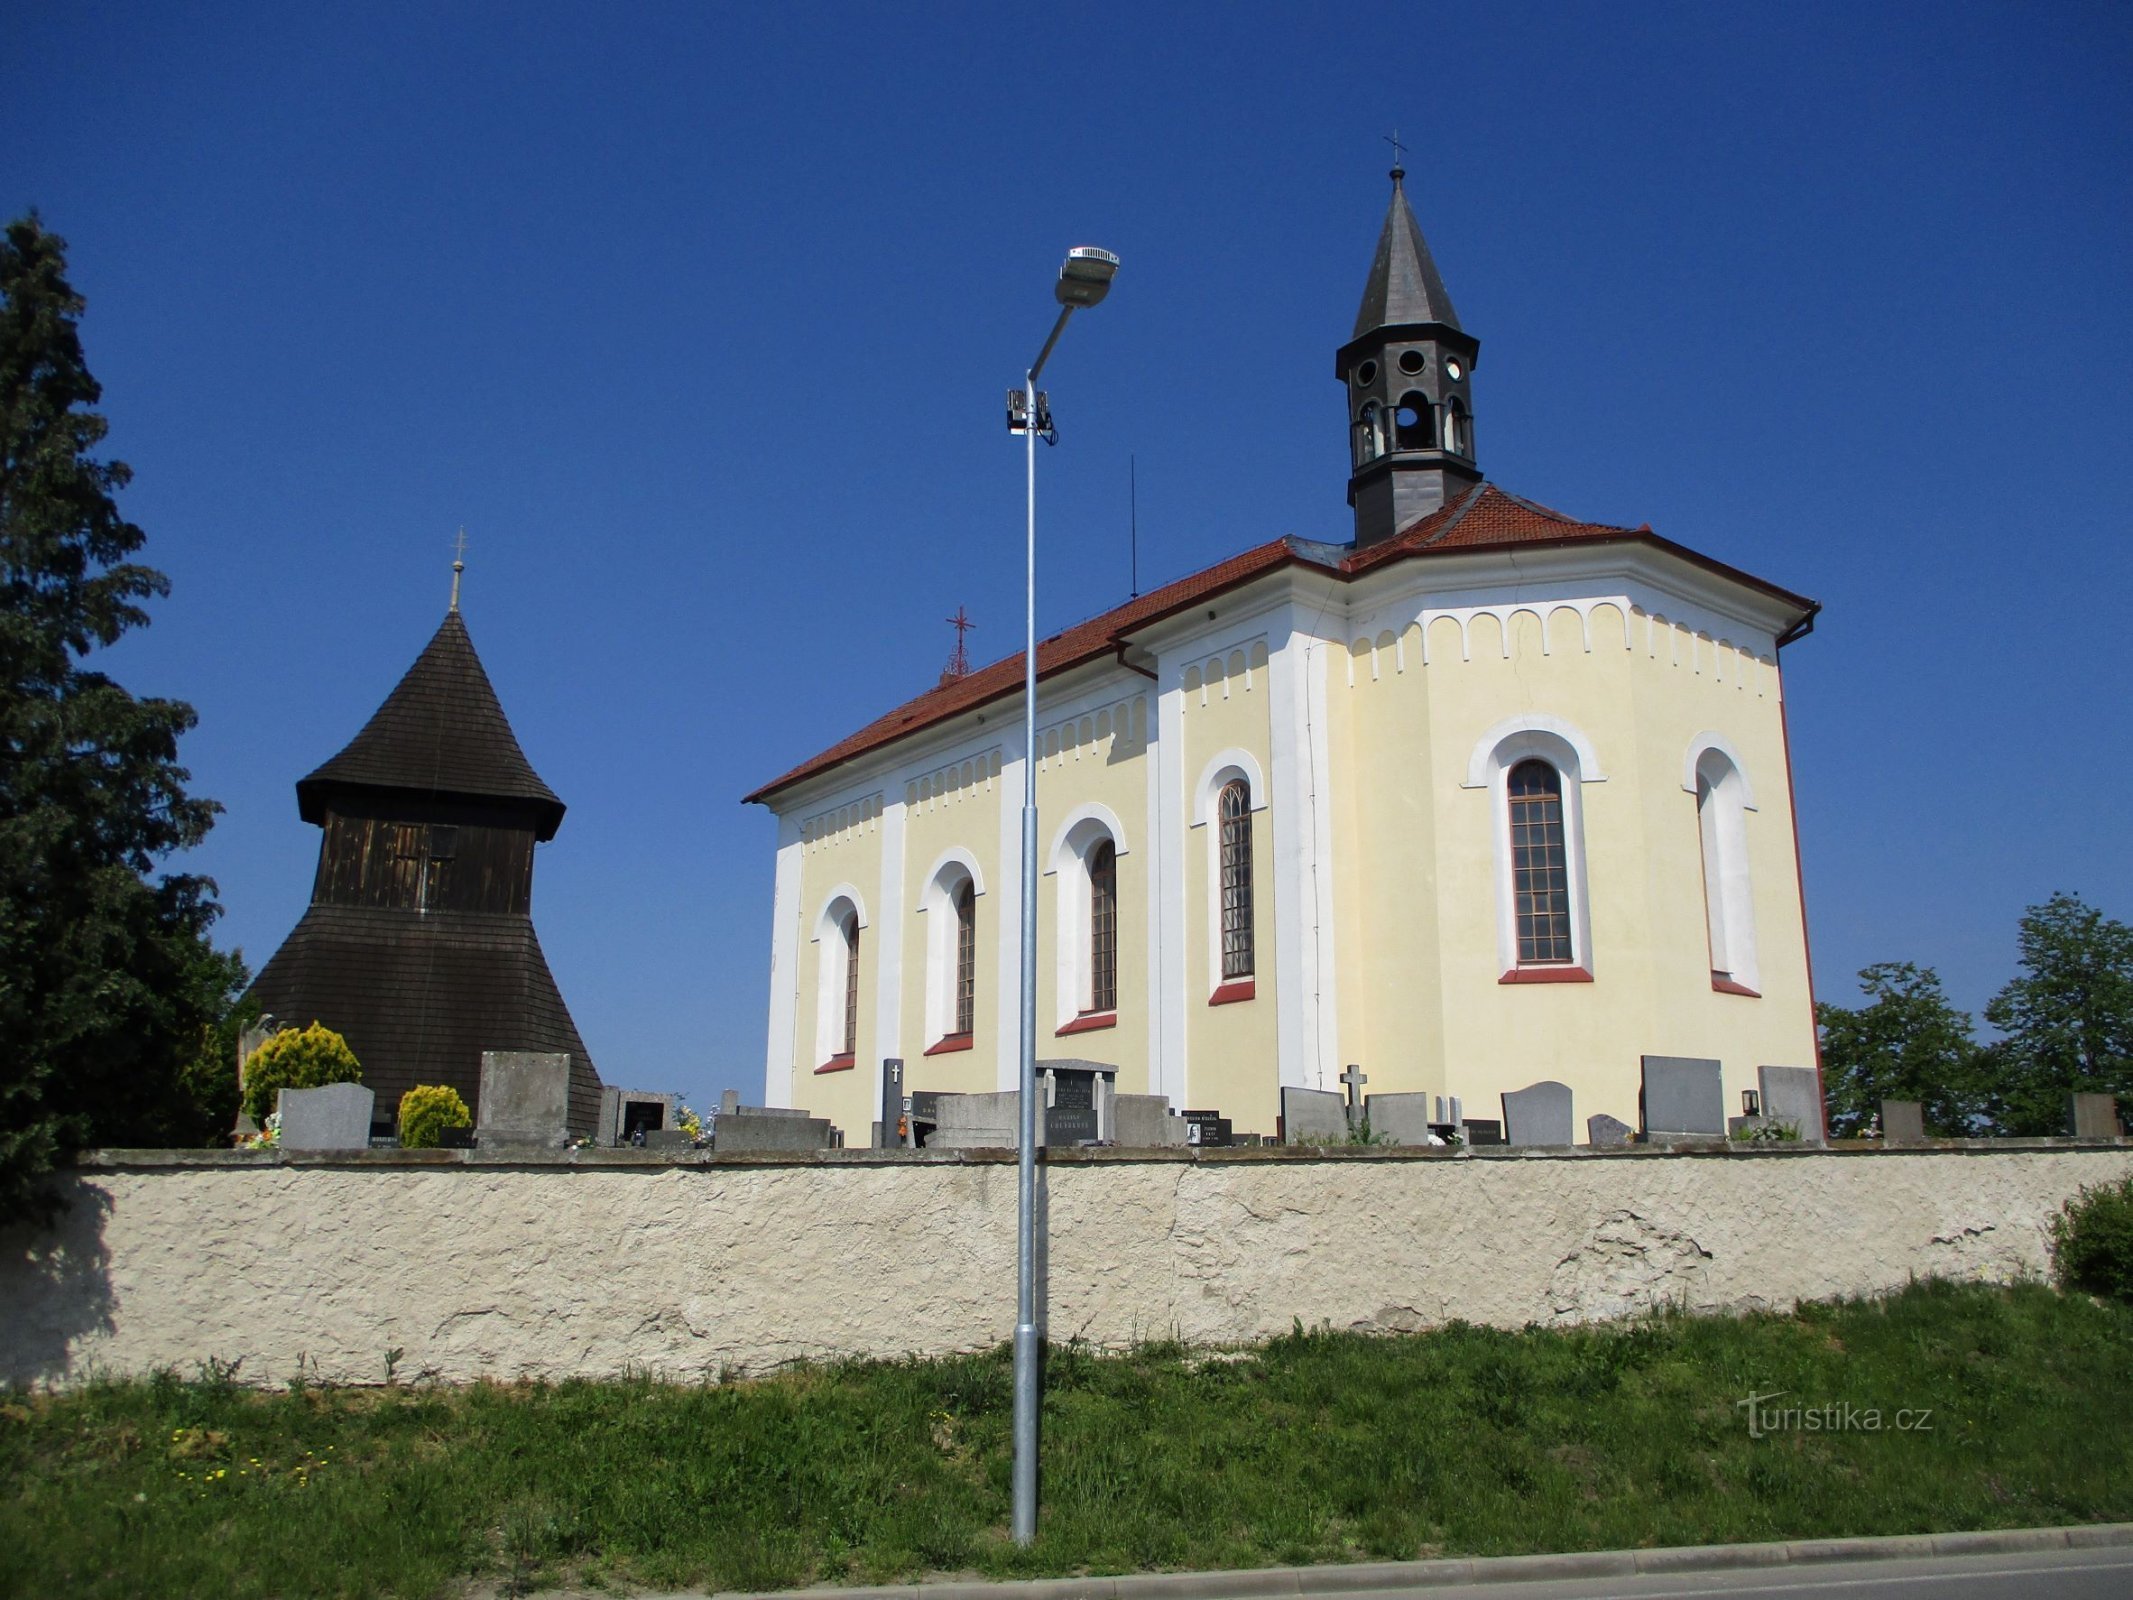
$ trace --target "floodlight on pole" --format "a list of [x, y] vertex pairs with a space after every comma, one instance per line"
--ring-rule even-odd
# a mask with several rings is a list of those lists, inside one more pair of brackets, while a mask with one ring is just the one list
[[1036, 390], [1036, 380], [1074, 311], [1100, 304], [1109, 289], [1120, 259], [1107, 250], [1082, 245], [1069, 251], [1054, 291], [1061, 310], [1037, 358], [1026, 371], [1019, 406], [1010, 405], [1010, 428], [1024, 437], [1026, 453], [1026, 589], [1025, 690], [1020, 929], [1017, 1232], [1017, 1318], [1013, 1343], [1012, 1537], [1019, 1546], [1031, 1543], [1036, 1534], [1040, 1334], [1036, 1324], [1035, 1149], [1038, 1127], [1035, 1107], [1037, 859], [1036, 732], [1037, 692], [1035, 443], [1040, 431], [1049, 436], [1050, 420]]

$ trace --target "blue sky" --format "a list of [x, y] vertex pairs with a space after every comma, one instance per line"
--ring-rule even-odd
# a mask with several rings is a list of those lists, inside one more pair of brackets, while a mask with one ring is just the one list
[[1409, 191], [1466, 326], [1478, 336], [1478, 454], [1496, 482], [1582, 517], [1638, 523], [1825, 602], [1821, 625], [1785, 657], [1815, 971], [1828, 999], [1877, 958], [1932, 963], [1971, 1008], [2011, 976], [2019, 911], [2060, 888], [2133, 916], [2127, 647], [2133, 459], [2133, 10], [2105, 5], [1271, 6], [187, 6], [17, 7], [0, 60], [0, 208], [36, 206], [68, 241], [116, 453], [137, 470], [124, 502], [176, 592], [107, 662], [130, 687], [195, 703], [187, 762], [228, 814], [189, 865], [220, 880], [227, 940], [262, 962], [302, 913], [318, 846], [291, 786], [358, 729], [442, 617], [453, 533], [468, 528], [467, 622], [531, 759], [571, 810], [537, 867], [535, 913], [553, 968], [604, 1073], [632, 1086], [761, 1089], [773, 825], [738, 796], [934, 680], [967, 605], [977, 657], [1007, 653], [1019, 627], [1021, 453], [1000, 427], [1001, 397], [1050, 325], [1049, 284], [1066, 245], [1099, 242], [1125, 260], [1111, 300], [1075, 324], [1047, 376], [1063, 439], [1043, 460], [1040, 624], [1049, 632], [1126, 596], [1128, 456], [1137, 459], [1143, 587], [1280, 533], [1345, 538], [1345, 435], [1331, 355], [1348, 331], [1385, 205], [1388, 131], [1408, 142]]

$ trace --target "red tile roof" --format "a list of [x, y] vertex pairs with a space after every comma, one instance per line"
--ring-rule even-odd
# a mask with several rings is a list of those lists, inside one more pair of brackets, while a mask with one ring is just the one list
[[[1039, 641], [1037, 649], [1039, 680], [1120, 652], [1135, 630], [1284, 566], [1312, 567], [1347, 580], [1399, 560], [1451, 552], [1593, 540], [1638, 541], [1654, 545], [1799, 607], [1804, 621], [1818, 608], [1817, 604], [1656, 536], [1647, 525], [1636, 528], [1582, 522], [1483, 482], [1388, 540], [1361, 550], [1284, 538], [1272, 540]], [[1023, 656], [1018, 652], [914, 698], [746, 796], [744, 803], [763, 803], [783, 789], [991, 701], [1019, 693], [1023, 680]]]

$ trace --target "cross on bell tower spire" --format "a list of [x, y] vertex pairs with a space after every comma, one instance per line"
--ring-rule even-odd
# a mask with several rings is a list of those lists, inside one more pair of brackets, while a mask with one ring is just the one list
[[458, 532], [455, 545], [455, 559], [452, 565], [453, 576], [449, 612], [453, 614], [459, 613], [460, 604], [461, 577], [465, 568], [464, 555], [466, 544], [466, 535], [463, 525]]
[[1392, 195], [1350, 341], [1336, 355], [1336, 374], [1346, 389], [1351, 451], [1350, 505], [1355, 509], [1355, 542], [1361, 547], [1393, 537], [1482, 479], [1474, 458], [1471, 376], [1479, 342], [1463, 329], [1404, 192], [1404, 148], [1396, 132], [1387, 139], [1394, 149]]

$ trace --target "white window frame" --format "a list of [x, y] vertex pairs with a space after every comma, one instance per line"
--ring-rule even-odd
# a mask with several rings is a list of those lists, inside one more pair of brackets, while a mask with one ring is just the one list
[[1746, 820], [1746, 813], [1756, 809], [1753, 791], [1738, 753], [1720, 734], [1704, 733], [1691, 742], [1685, 762], [1683, 786], [1695, 799], [1710, 968], [1713, 985], [1725, 983], [1759, 996], [1760, 984]]
[[[1048, 857], [1047, 875], [1056, 878], [1055, 996], [1056, 1028], [1064, 1028], [1087, 1014], [1093, 986], [1092, 913], [1088, 863], [1091, 852], [1105, 839], [1113, 845], [1114, 865], [1128, 854], [1126, 838], [1115, 813], [1101, 804], [1087, 803], [1071, 812], [1057, 831]], [[1116, 913], [1122, 943], [1128, 916], [1121, 875]], [[1116, 977], [1122, 994], [1126, 975], [1122, 964]]]
[[1219, 807], [1221, 793], [1233, 780], [1246, 783], [1250, 817], [1267, 810], [1267, 788], [1258, 761], [1246, 750], [1231, 747], [1217, 754], [1205, 767], [1195, 788], [1190, 830], [1204, 830], [1208, 870], [1206, 918], [1208, 942], [1208, 990], [1211, 994], [1229, 982], [1256, 982], [1263, 960], [1257, 941], [1258, 899], [1266, 884], [1265, 867], [1255, 846], [1253, 863], [1254, 924], [1254, 975], [1249, 979], [1225, 980], [1222, 974], [1221, 925], [1221, 837]]
[[[958, 954], [955, 900], [966, 882], [980, 900], [986, 893], [982, 875], [973, 854], [957, 847], [944, 853], [929, 873], [918, 910], [927, 920], [925, 931], [925, 1048], [932, 1048], [954, 1033]], [[983, 944], [979, 944], [979, 971], [983, 972]]]
[[[817, 996], [815, 1042], [816, 1070], [842, 1057], [849, 950], [844, 931], [844, 911], [849, 911], [856, 921], [856, 930], [863, 934], [870, 925], [864, 902], [855, 886], [842, 882], [829, 892], [818, 915], [813, 940], [816, 946]], [[865, 1009], [861, 1004], [853, 1030], [855, 1059]], [[865, 977], [863, 955], [859, 983], [863, 992]], [[824, 1043], [833, 1043], [838, 1047], [823, 1051]]]
[[[1582, 788], [1606, 779], [1592, 741], [1570, 722], [1545, 714], [1533, 714], [1499, 723], [1480, 738], [1471, 754], [1465, 788], [1487, 791], [1491, 813], [1498, 934], [1498, 965], [1502, 981], [1516, 981], [1521, 974], [1559, 973], [1596, 977], [1590, 918], [1590, 901], [1584, 833]], [[1527, 759], [1539, 759], [1556, 769], [1561, 783], [1572, 949], [1570, 963], [1520, 963], [1508, 789], [1509, 771]]]

